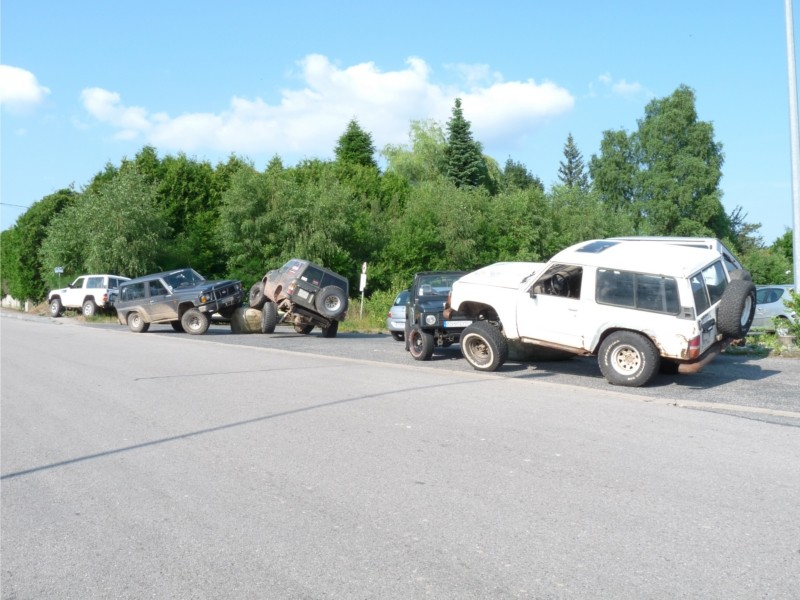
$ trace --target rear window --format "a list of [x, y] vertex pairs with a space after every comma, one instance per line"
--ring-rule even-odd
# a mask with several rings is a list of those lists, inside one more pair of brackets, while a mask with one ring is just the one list
[[597, 269], [596, 297], [597, 303], [667, 314], [678, 314], [680, 307], [677, 282], [674, 278], [655, 275], [613, 270]]

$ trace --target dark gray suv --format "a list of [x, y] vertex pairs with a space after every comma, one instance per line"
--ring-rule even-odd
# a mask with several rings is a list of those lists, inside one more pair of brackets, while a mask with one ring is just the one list
[[[302, 334], [309, 334], [315, 326], [320, 327], [323, 337], [331, 338], [336, 336], [340, 322], [345, 320], [348, 304], [348, 280], [339, 274], [307, 260], [293, 258], [286, 263], [281, 268], [269, 271], [262, 279], [251, 287], [249, 294], [249, 307], [262, 310], [261, 329], [263, 333], [272, 333], [279, 321], [287, 322], [293, 324], [295, 331]], [[283, 314], [279, 320], [278, 311], [282, 310]]]
[[230, 317], [243, 302], [244, 294], [241, 282], [234, 280], [208, 281], [190, 267], [176, 270], [148, 275], [124, 282], [120, 287], [115, 306], [120, 324], [127, 324], [131, 331], [138, 333], [147, 331], [151, 323], [170, 323], [175, 330], [196, 335], [205, 333], [208, 329], [212, 313], [217, 312], [224, 317]]

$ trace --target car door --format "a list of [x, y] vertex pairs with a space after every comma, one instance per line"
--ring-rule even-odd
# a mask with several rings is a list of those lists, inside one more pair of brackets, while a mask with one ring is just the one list
[[583, 268], [577, 265], [553, 264], [530, 287], [527, 294], [522, 296], [517, 306], [517, 323], [519, 336], [524, 339], [537, 340], [574, 348], [583, 348], [583, 334], [581, 320], [581, 297], [583, 273]]
[[145, 309], [151, 322], [170, 320], [178, 320], [176, 303], [172, 295], [169, 290], [162, 281], [159, 279], [148, 282], [149, 294], [148, 300], [145, 305]]
[[70, 307], [77, 307], [81, 306], [84, 298], [84, 288], [86, 277], [79, 277], [69, 286], [63, 295], [62, 300], [62, 305]]

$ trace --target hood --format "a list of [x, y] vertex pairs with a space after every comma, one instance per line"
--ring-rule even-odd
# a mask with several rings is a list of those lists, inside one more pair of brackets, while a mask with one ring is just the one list
[[541, 262], [499, 262], [472, 272], [462, 277], [457, 284], [462, 282], [467, 283], [483, 284], [514, 289], [518, 289], [525, 280], [530, 280], [530, 276], [534, 274], [538, 274], [546, 264]]

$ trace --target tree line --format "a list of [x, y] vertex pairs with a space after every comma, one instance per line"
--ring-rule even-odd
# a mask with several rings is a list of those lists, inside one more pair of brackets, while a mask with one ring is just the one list
[[[720, 238], [737, 252], [757, 283], [782, 283], [791, 277], [792, 242], [790, 230], [768, 247], [757, 234], [760, 224], [748, 223], [740, 207], [726, 215], [719, 186], [724, 158], [710, 123], [697, 120], [694, 91], [682, 85], [668, 97], [651, 100], [635, 131], [604, 131], [598, 153], [585, 162], [570, 133], [565, 143], [556, 184], [549, 189], [523, 164], [508, 158], [503, 166], [483, 152], [482, 144], [474, 138], [460, 99], [455, 99], [451, 117], [444, 125], [431, 120], [411, 122], [408, 144], [387, 146], [377, 153], [370, 135], [353, 118], [335, 145], [333, 160], [308, 159], [287, 167], [277, 155], [260, 171], [246, 158], [234, 155], [214, 166], [184, 155], [159, 157], [155, 148], [147, 146], [118, 165], [107, 164], [81, 191], [65, 188], [34, 203], [0, 238], [2, 293], [21, 299], [42, 300], [56, 283], [54, 268], [62, 267], [67, 280], [84, 273], [113, 273], [132, 277], [189, 265], [208, 278], [231, 277], [248, 286], [293, 256], [310, 259], [349, 277], [355, 287], [363, 262], [370, 264], [368, 292], [403, 289], [418, 270], [460, 269], [471, 270], [496, 261], [544, 261], [568, 245], [588, 239], [627, 235], [707, 236]], [[375, 156], [382, 156], [385, 166], [381, 169]]]

